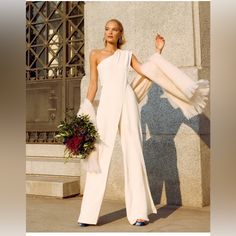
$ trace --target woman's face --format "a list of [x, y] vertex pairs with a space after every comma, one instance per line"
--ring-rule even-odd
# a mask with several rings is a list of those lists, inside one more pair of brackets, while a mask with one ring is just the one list
[[106, 41], [115, 44], [113, 43], [117, 43], [118, 40], [121, 35], [120, 29], [118, 24], [116, 22], [110, 21], [112, 22], [108, 22], [105, 27], [105, 32], [104, 36]]

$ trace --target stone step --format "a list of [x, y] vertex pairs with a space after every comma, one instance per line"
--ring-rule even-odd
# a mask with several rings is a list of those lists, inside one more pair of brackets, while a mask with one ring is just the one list
[[60, 198], [72, 196], [80, 193], [80, 181], [79, 177], [63, 176], [38, 175], [26, 175], [26, 194], [35, 195], [45, 196], [58, 197]]
[[33, 156], [27, 156], [26, 159], [26, 174], [50, 175], [55, 175], [76, 176], [80, 176], [80, 160], [78, 159], [73, 159], [69, 160], [66, 164], [65, 162], [64, 164], [65, 158], [61, 157], [57, 157]]

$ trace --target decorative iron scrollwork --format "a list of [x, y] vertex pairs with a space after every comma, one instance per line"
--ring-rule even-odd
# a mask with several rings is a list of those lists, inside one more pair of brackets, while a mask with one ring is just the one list
[[57, 144], [62, 143], [56, 139], [55, 136], [57, 133], [57, 131], [27, 131], [26, 134], [26, 142], [29, 143], [33, 144], [38, 143], [44, 143]]
[[44, 2], [32, 1], [33, 2], [27, 1], [26, 4], [26, 63], [27, 67], [26, 72], [26, 80], [30, 81], [34, 80], [57, 79], [62, 79], [63, 77], [72, 77], [84, 75], [84, 15], [84, 2], [80, 1], [76, 2], [48, 1]]

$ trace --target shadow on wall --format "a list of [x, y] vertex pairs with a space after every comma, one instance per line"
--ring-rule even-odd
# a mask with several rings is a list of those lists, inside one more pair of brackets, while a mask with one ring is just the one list
[[[170, 104], [167, 99], [159, 98], [163, 93], [161, 88], [157, 85], [153, 84], [148, 94], [148, 99], [146, 104], [142, 107], [141, 114], [141, 121], [143, 137], [143, 152], [148, 175], [150, 187], [155, 204], [160, 204], [163, 189], [166, 194], [167, 205], [182, 205], [182, 201], [180, 187], [180, 182], [177, 164], [177, 157], [174, 139], [182, 123], [184, 123], [193, 129], [197, 134], [201, 128], [201, 124], [208, 125], [209, 127], [209, 119], [203, 115], [196, 116], [189, 120], [185, 118], [180, 109], [174, 109]], [[146, 141], [146, 127], [148, 128], [150, 135]], [[205, 139], [204, 141], [209, 148], [210, 145], [209, 140]], [[200, 122], [203, 118], [205, 122]]]

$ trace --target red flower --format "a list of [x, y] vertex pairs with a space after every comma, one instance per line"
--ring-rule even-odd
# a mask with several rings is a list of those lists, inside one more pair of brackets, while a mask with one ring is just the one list
[[79, 149], [80, 146], [84, 140], [85, 137], [83, 136], [73, 136], [73, 137], [68, 139], [66, 143], [67, 148], [71, 150], [74, 153], [72, 154], [76, 154], [76, 153]]

